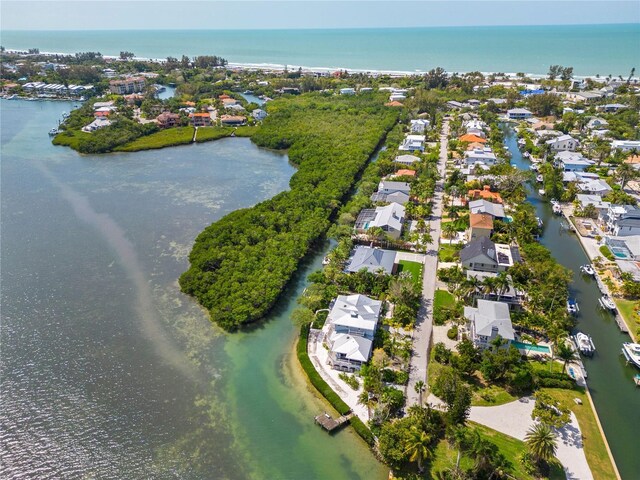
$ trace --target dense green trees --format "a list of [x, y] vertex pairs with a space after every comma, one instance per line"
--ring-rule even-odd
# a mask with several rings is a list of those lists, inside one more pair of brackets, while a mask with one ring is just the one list
[[191, 268], [180, 277], [180, 285], [185, 292], [196, 297], [203, 306], [209, 310], [212, 320], [228, 330], [262, 318], [274, 303], [312, 243], [329, 228], [330, 216], [335, 213], [370, 156], [385, 134], [397, 120], [398, 111], [382, 107], [382, 100], [374, 96], [341, 98], [311, 94], [270, 102], [270, 115], [252, 138], [258, 145], [268, 148], [289, 149], [289, 159], [300, 168], [290, 181], [291, 189], [251, 208], [235, 211], [210, 226], [198, 236], [190, 256]]

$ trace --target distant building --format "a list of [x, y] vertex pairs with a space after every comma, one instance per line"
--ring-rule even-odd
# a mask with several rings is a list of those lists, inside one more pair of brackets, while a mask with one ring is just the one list
[[113, 80], [109, 82], [109, 88], [111, 93], [123, 95], [128, 94], [141, 92], [145, 89], [146, 83], [145, 79], [142, 77], [129, 77], [129, 78], [118, 80]]
[[479, 199], [468, 202], [470, 213], [474, 214], [485, 213], [491, 215], [495, 219], [503, 219], [505, 215], [503, 204], [493, 203], [484, 199]]
[[260, 121], [264, 120], [267, 116], [267, 112], [265, 110], [261, 109], [256, 109], [252, 111], [252, 116], [255, 120]]
[[417, 134], [422, 134], [428, 127], [430, 123], [429, 120], [425, 119], [412, 119], [410, 122], [410, 129], [412, 133]]
[[405, 155], [400, 155], [395, 158], [394, 162], [405, 165], [411, 165], [414, 163], [419, 161], [421, 159], [418, 157], [413, 155], [403, 154]]
[[179, 124], [180, 119], [180, 115], [174, 113], [168, 112], [164, 112], [156, 117], [158, 124], [161, 128], [169, 128], [174, 127]]
[[533, 115], [531, 111], [521, 108], [515, 108], [507, 110], [507, 114], [509, 119], [518, 120], [520, 120], [532, 117]]
[[341, 88], [340, 90], [340, 94], [343, 95], [355, 95], [356, 93], [355, 89], [353, 88]]
[[212, 121], [210, 113], [200, 112], [196, 112], [198, 113], [193, 113], [189, 115], [191, 122], [194, 127], [206, 127], [211, 125]]
[[550, 140], [545, 141], [546, 144], [550, 145], [551, 149], [555, 151], [574, 151], [580, 146], [580, 142], [569, 135], [562, 135], [558, 137]]
[[426, 137], [423, 135], [407, 135], [403, 141], [399, 148], [400, 151], [417, 151], [424, 152], [424, 146]]
[[242, 116], [225, 115], [221, 115], [220, 120], [222, 125], [231, 126], [237, 126], [244, 125], [246, 122], [246, 117]]
[[611, 143], [612, 149], [616, 150], [620, 150], [624, 152], [632, 151], [633, 150], [640, 151], [640, 141], [634, 140], [615, 140]]

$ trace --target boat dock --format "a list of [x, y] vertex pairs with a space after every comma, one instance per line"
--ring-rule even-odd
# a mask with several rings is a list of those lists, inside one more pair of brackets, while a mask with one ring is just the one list
[[626, 324], [619, 314], [615, 314], [615, 321], [619, 328], [622, 333], [629, 333], [629, 330]]
[[343, 415], [336, 419], [333, 419], [330, 415], [325, 412], [325, 413], [318, 415], [314, 418], [315, 422], [328, 432], [331, 432], [349, 421], [349, 419], [355, 415], [353, 412]]

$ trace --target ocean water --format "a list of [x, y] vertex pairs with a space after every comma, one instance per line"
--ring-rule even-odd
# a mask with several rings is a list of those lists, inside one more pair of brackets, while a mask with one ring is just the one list
[[640, 67], [640, 24], [616, 25], [460, 27], [385, 29], [285, 30], [180, 30], [158, 31], [150, 30], [124, 31], [2, 31], [2, 44], [9, 49], [38, 48], [42, 51], [72, 53], [80, 51], [98, 51], [105, 55], [118, 55], [121, 50], [133, 51], [138, 57], [163, 58], [170, 56], [213, 54], [222, 56], [234, 64], [267, 64], [314, 67], [416, 72], [440, 66], [451, 72], [471, 71], [546, 74], [551, 64], [573, 66], [575, 75], [628, 76], [632, 67]]

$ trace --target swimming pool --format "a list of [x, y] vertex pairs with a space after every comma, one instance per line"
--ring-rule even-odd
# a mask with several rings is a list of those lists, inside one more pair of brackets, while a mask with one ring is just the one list
[[519, 350], [523, 350], [528, 351], [546, 353], [550, 353], [550, 347], [543, 345], [537, 345], [515, 341], [511, 343]]

